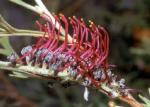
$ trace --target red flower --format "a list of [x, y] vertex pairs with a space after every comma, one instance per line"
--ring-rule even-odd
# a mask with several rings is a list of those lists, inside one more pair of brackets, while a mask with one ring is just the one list
[[[98, 85], [103, 81], [109, 80], [108, 69], [108, 65], [107, 60], [108, 62], [109, 44], [109, 37], [107, 32], [104, 28], [100, 26], [96, 26], [92, 21], [89, 21], [90, 23], [89, 27], [86, 25], [83, 19], [76, 18], [75, 16], [67, 18], [64, 15], [60, 14], [59, 16], [55, 15], [54, 15], [56, 22], [55, 20], [55, 24], [52, 19], [49, 16], [49, 21], [44, 24], [39, 24], [41, 23], [37, 22], [40, 28], [40, 30], [46, 32], [44, 33], [48, 35], [49, 36], [43, 35], [43, 37], [39, 38], [38, 42], [31, 48], [25, 47], [22, 51], [22, 55], [20, 59], [18, 60], [22, 60], [26, 59], [26, 64], [28, 58], [28, 63], [31, 62], [35, 64], [41, 64], [46, 63], [49, 67], [57, 72], [60, 72], [67, 68], [70, 75], [75, 77], [75, 78], [79, 77], [79, 75], [86, 78], [85, 81], [88, 80], [89, 82], [88, 86], [89, 85]], [[64, 35], [64, 39], [62, 42], [61, 30], [63, 26], [65, 30]], [[58, 29], [56, 29], [56, 27], [57, 21], [60, 25]], [[68, 34], [72, 35], [72, 40], [69, 39]], [[44, 15], [48, 16], [45, 13], [42, 17], [46, 20], [44, 16]], [[95, 77], [95, 74], [97, 74], [97, 77]]]

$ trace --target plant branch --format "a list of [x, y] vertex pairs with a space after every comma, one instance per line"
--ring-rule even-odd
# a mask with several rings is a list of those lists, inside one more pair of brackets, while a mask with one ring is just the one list
[[[41, 68], [33, 66], [25, 65], [16, 64], [15, 66], [12, 66], [10, 62], [8, 62], [0, 61], [0, 70], [6, 70], [11, 71], [15, 75], [14, 71], [20, 73], [18, 74], [26, 75], [29, 77], [34, 78], [32, 77], [37, 77], [41, 79], [48, 79], [55, 78], [59, 78], [60, 82], [64, 81], [75, 82], [81, 85], [83, 85], [82, 82], [82, 80], [75, 80], [69, 76], [68, 72], [66, 70], [62, 72], [58, 72], [58, 73], [56, 76], [54, 71], [49, 69]], [[26, 36], [34, 36], [36, 37], [43, 36], [44, 32], [35, 31], [27, 30], [17, 29], [8, 24], [1, 16], [0, 18], [0, 36], [9, 36], [14, 35], [19, 36], [17, 35]], [[41, 0], [35, 0], [36, 4], [37, 5], [33, 6], [21, 0], [10, 0], [10, 1], [26, 8], [32, 11], [37, 13], [42, 16], [43, 16], [43, 14], [45, 18], [45, 20], [46, 18], [49, 22], [51, 17], [53, 23], [54, 25], [56, 21], [52, 14], [50, 13], [42, 2]], [[143, 105], [137, 101], [131, 96], [133, 95], [129, 95], [125, 97], [124, 97], [120, 95], [118, 98], [122, 101], [126, 102], [127, 103], [133, 107], [143, 107]], [[104, 83], [102, 83], [101, 88], [100, 86], [98, 90], [106, 94], [106, 92], [102, 90], [110, 91], [114, 91]], [[65, 31], [64, 28], [61, 27], [61, 33], [63, 36], [65, 35]], [[60, 25], [58, 24], [56, 24], [56, 28], [59, 29]], [[68, 36], [70, 42], [72, 39], [70, 35]], [[48, 14], [46, 15], [44, 15], [44, 14]], [[64, 37], [63, 38], [64, 41]]]
[[130, 93], [128, 96], [120, 96], [119, 99], [124, 102], [128, 103], [131, 107], [144, 107], [144, 105], [143, 104], [139, 102], [135, 99], [134, 98]]
[[[83, 85], [82, 82], [84, 80], [76, 80], [71, 77], [70, 76], [67, 71], [67, 69], [61, 72], [58, 72], [58, 73], [56, 76], [54, 71], [50, 69], [41, 68], [33, 66], [27, 65], [23, 65], [17, 64], [16, 66], [12, 66], [10, 62], [8, 62], [0, 61], [0, 70], [5, 70], [9, 71], [14, 72], [14, 71], [20, 74], [27, 76], [31, 78], [38, 78], [43, 80], [47, 79], [45, 80], [55, 79], [61, 83], [64, 82], [71, 82], [76, 83], [82, 85]], [[140, 103], [133, 98], [132, 95], [129, 94], [129, 95], [125, 97], [123, 96], [119, 96], [118, 99], [127, 103], [133, 107], [144, 107], [143, 104]], [[102, 90], [111, 91], [113, 90], [104, 83], [102, 83], [101, 87], [99, 87], [98, 91], [103, 92], [101, 93], [107, 94]], [[93, 88], [92, 86], [91, 88]]]

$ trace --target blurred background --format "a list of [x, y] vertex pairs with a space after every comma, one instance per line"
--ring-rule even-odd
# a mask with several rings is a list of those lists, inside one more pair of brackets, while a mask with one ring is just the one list
[[[117, 67], [112, 71], [117, 75], [126, 79], [127, 86], [134, 89], [141, 90], [140, 92], [136, 92], [132, 94], [137, 98], [137, 100], [141, 101], [138, 97], [139, 93], [148, 98], [147, 90], [150, 86], [150, 0], [42, 0], [51, 12], [62, 13], [67, 16], [75, 15], [78, 17], [82, 17], [86, 20], [93, 20], [95, 23], [105, 27], [110, 35], [111, 42], [110, 43], [110, 51], [109, 60], [110, 64], [115, 64]], [[65, 88], [59, 85], [54, 86], [54, 88], [48, 88], [48, 81], [43, 81], [35, 79], [20, 79], [9, 77], [5, 73], [0, 73], [0, 107], [109, 107], [108, 103], [112, 100], [101, 93], [94, 90], [90, 89], [91, 93], [90, 92], [89, 102], [84, 101], [83, 96], [84, 88], [80, 86], [76, 86]], [[0, 14], [12, 25], [18, 28], [38, 30], [38, 28], [35, 23], [36, 19], [37, 20], [41, 18], [35, 13], [9, 2], [9, 0], [0, 0]], [[10, 37], [9, 41], [11, 45], [16, 52], [20, 54], [20, 50], [25, 46], [34, 42], [34, 38], [28, 37]], [[124, 103], [117, 100], [113, 101], [118, 105], [125, 107], [129, 107]], [[6, 60], [6, 56], [0, 50], [0, 60]], [[29, 3], [34, 4], [34, 0], [23, 0]], [[2, 38], [0, 38], [0, 45], [4, 42]], [[3, 48], [3, 46], [0, 47]]]

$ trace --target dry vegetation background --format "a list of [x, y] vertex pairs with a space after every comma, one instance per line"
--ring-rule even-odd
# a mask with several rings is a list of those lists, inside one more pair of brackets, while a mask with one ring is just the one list
[[[110, 47], [111, 48], [110, 55], [110, 63], [118, 66], [114, 70], [115, 73], [126, 79], [127, 86], [141, 91], [140, 92], [143, 96], [148, 97], [147, 90], [150, 86], [150, 13], [150, 0], [43, 0], [43, 1], [51, 12], [62, 13], [68, 16], [77, 15], [75, 16], [82, 17], [88, 21], [89, 19], [94, 21], [96, 23], [106, 27], [109, 32], [111, 40]], [[66, 89], [59, 85], [57, 85], [53, 88], [48, 87], [47, 81], [43, 81], [35, 79], [19, 79], [8, 77], [5, 73], [0, 73], [0, 107], [108, 107], [111, 100], [106, 96], [100, 93], [98, 93], [94, 90], [89, 90], [91, 91], [90, 98], [90, 102], [85, 102], [82, 95], [84, 88], [80, 86], [74, 86]], [[38, 15], [32, 12], [21, 7], [11, 3], [7, 0], [0, 0], [0, 14], [12, 25], [18, 28], [33, 29], [38, 29], [34, 21], [40, 19]], [[21, 49], [28, 44], [35, 42], [33, 38], [27, 37], [10, 37], [9, 40], [14, 50], [19, 54]], [[115, 101], [116, 105], [121, 105], [125, 107], [129, 106], [119, 101]], [[0, 57], [1, 60], [6, 60], [6, 56], [1, 54]], [[140, 101], [140, 99], [136, 96], [140, 93], [138, 92], [132, 94]], [[32, 0], [23, 0], [33, 4]], [[0, 44], [4, 41], [0, 40]]]

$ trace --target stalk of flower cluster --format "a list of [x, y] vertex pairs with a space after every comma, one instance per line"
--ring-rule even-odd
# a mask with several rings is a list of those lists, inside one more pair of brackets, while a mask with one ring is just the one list
[[[12, 76], [22, 78], [38, 78], [44, 80], [42, 79], [49, 80], [51, 76], [52, 73], [53, 75], [53, 72], [54, 71], [46, 70], [45, 68], [45, 70], [42, 68], [33, 67], [28, 65], [22, 65], [18, 64], [15, 66], [13, 66], [11, 62], [0, 61], [0, 70], [9, 71], [10, 71], [12, 74], [14, 70], [15, 71], [14, 73], [14, 74], [10, 76]], [[133, 107], [144, 107], [144, 105], [135, 100], [132, 96], [133, 95], [129, 95], [125, 97], [123, 96], [119, 96], [118, 98], [123, 101], [127, 103]], [[67, 77], [71, 82], [72, 79], [68, 76], [67, 72], [62, 72], [62, 74], [59, 74], [59, 78], [62, 78], [62, 81], [65, 77], [65, 82]], [[111, 88], [107, 87], [108, 86], [104, 84], [103, 83], [102, 88], [108, 91], [112, 90]], [[104, 92], [106, 91], [103, 91], [100, 87], [98, 90], [103, 93], [106, 94], [108, 94]], [[80, 81], [78, 81], [78, 84], [80, 84]], [[15, 72], [19, 73], [17, 75]], [[48, 74], [45, 74], [47, 72]], [[46, 71], [46, 72], [42, 72], [45, 71]], [[75, 81], [72, 81], [72, 83], [73, 82]], [[43, 74], [41, 73], [45, 73]], [[52, 78], [53, 76], [52, 74]], [[75, 82], [77, 82], [76, 80]]]

